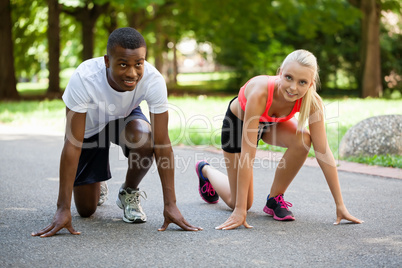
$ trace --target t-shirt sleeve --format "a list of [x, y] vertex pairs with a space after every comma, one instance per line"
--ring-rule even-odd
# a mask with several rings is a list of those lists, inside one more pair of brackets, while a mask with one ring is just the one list
[[147, 93], [145, 99], [147, 103], [149, 108], [149, 112], [156, 114], [164, 113], [168, 110], [167, 89], [165, 81], [162, 76], [157, 76], [149, 83]]
[[86, 89], [80, 76], [78, 71], [75, 71], [71, 77], [62, 97], [64, 102], [69, 109], [75, 112], [82, 113], [86, 113], [88, 110], [90, 99], [89, 95]]

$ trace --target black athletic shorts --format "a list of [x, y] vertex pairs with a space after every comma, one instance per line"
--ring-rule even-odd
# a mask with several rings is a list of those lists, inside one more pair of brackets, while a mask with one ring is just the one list
[[110, 142], [120, 146], [127, 158], [129, 153], [129, 148], [120, 142], [119, 138], [121, 133], [124, 129], [128, 122], [137, 119], [142, 119], [149, 123], [148, 120], [142, 112], [140, 107], [136, 107], [127, 117], [115, 120], [109, 122], [102, 131], [88, 138], [84, 139], [75, 179], [74, 186], [90, 184], [107, 180], [111, 178], [111, 175], [109, 163], [109, 154]]
[[[238, 97], [234, 97], [230, 102], [222, 125], [221, 140], [221, 147], [225, 152], [232, 153], [241, 153], [242, 132], [243, 126], [243, 121], [236, 117], [230, 109], [231, 103]], [[275, 122], [261, 122], [259, 126], [258, 133], [257, 145], [263, 134], [271, 125], [275, 124]]]

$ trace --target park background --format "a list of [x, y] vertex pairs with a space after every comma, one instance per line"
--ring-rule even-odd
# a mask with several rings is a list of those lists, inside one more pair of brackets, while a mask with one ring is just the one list
[[[309, 50], [317, 56], [320, 67], [321, 88], [319, 92], [325, 102], [328, 138], [332, 150], [337, 159], [340, 141], [350, 127], [369, 117], [387, 114], [401, 114], [402, 76], [402, 2], [398, 0], [252, 0], [153, 0], [33, 0], [28, 2], [21, 0], [3, 0], [0, 4], [0, 126], [23, 127], [28, 132], [63, 132], [65, 108], [61, 96], [73, 71], [83, 60], [104, 55], [106, 50], [107, 37], [116, 28], [129, 26], [137, 29], [144, 35], [148, 46], [147, 58], [164, 76], [167, 82], [171, 106], [169, 128], [173, 145], [210, 146], [219, 147], [221, 121], [230, 99], [236, 95], [241, 85], [253, 76], [261, 74], [275, 74], [285, 56], [293, 50], [301, 48]], [[398, 155], [375, 155], [348, 158], [349, 161], [402, 168], [402, 157]], [[261, 144], [260, 149], [279, 151], [284, 149]], [[148, 107], [141, 105], [145, 112]], [[310, 155], [315, 156], [312, 149]]]

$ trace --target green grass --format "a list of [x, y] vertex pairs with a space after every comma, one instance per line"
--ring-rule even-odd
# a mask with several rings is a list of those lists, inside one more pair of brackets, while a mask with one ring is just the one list
[[[223, 117], [230, 99], [234, 96], [218, 96], [210, 95], [208, 90], [200, 93], [199, 89], [207, 86], [213, 93], [215, 88], [222, 88], [222, 84], [227, 82], [227, 78], [232, 75], [228, 73], [221, 73], [213, 77], [208, 74], [198, 74], [198, 80], [200, 84], [190, 83], [194, 76], [184, 74], [179, 77], [179, 87], [187, 91], [191, 87], [200, 95], [176, 97], [172, 94], [169, 98], [170, 106], [169, 133], [173, 145], [183, 144], [192, 146], [197, 145], [220, 147], [220, 130]], [[336, 159], [339, 159], [338, 150], [342, 138], [350, 127], [369, 117], [388, 114], [400, 114], [400, 100], [343, 98], [324, 98], [324, 103], [326, 107], [326, 121], [327, 135], [330, 147]], [[38, 129], [42, 128], [63, 131], [65, 122], [64, 118], [65, 108], [62, 100], [42, 101], [0, 102], [0, 122], [12, 125], [28, 125]], [[402, 168], [401, 156], [384, 156], [351, 158], [345, 159], [349, 161], [384, 166], [389, 166]], [[19, 84], [18, 88], [22, 92], [33, 94], [37, 91], [44, 90], [48, 86], [41, 84]], [[260, 149], [284, 152], [283, 148], [268, 145], [260, 142]], [[145, 114], [149, 113], [147, 105], [143, 102], [141, 106]], [[314, 151], [310, 150], [309, 156], [314, 156]]]
[[[173, 145], [183, 144], [192, 146], [199, 145], [220, 147], [220, 133], [221, 123], [229, 101], [232, 97], [208, 97], [201, 95], [197, 97], [169, 97], [170, 107], [169, 130], [171, 140]], [[395, 100], [373, 99], [362, 100], [358, 99], [323, 99], [326, 106], [326, 122], [328, 141], [335, 158], [339, 159], [338, 150], [341, 139], [349, 128], [364, 119], [378, 115], [399, 113], [400, 101]], [[46, 100], [42, 101], [0, 102], [0, 122], [16, 126], [27, 125], [37, 129], [52, 129], [61, 133], [64, 129], [65, 119], [64, 121], [65, 107], [61, 100]], [[402, 168], [402, 156], [382, 156], [349, 158], [345, 160], [375, 165], [397, 167]], [[261, 142], [260, 149], [285, 152], [283, 148], [268, 145]], [[142, 108], [147, 115], [147, 107], [143, 102]], [[312, 149], [309, 156], [315, 156]]]
[[58, 131], [64, 131], [65, 118], [64, 120], [65, 112], [65, 104], [60, 100], [45, 100], [43, 101], [32, 101], [10, 102], [0, 102], [0, 123], [4, 123], [15, 126], [29, 126], [36, 130], [44, 129]]
[[[177, 116], [171, 113], [170, 126], [170, 134], [173, 141], [190, 145], [206, 145], [220, 147], [220, 134], [221, 122], [231, 97], [212, 97], [198, 96], [200, 97], [170, 98], [170, 102], [178, 111], [182, 111], [180, 115], [177, 111]], [[340, 159], [338, 149], [342, 138], [350, 127], [367, 118], [380, 115], [400, 113], [400, 100], [372, 99], [342, 98], [340, 99], [324, 99], [324, 103], [326, 108], [326, 128], [328, 141], [331, 149], [336, 159]], [[402, 168], [402, 162], [398, 156], [387, 155], [385, 156], [353, 158], [344, 159], [348, 161], [377, 165]], [[284, 152], [286, 149], [274, 146], [268, 145], [260, 141], [259, 149]], [[308, 156], [314, 156], [314, 152], [312, 148]]]
[[365, 163], [365, 164], [381, 166], [388, 167], [395, 167], [402, 168], [402, 156], [400, 155], [390, 155], [386, 154], [388, 155], [376, 155], [369, 157], [371, 156], [351, 157], [344, 159], [347, 161], [361, 163]]
[[[17, 89], [20, 95], [23, 96], [44, 96], [48, 87], [48, 81], [45, 79], [43, 79], [38, 82], [23, 82], [17, 83]], [[60, 87], [63, 91], [64, 90], [68, 83], [69, 78], [70, 78], [74, 71], [74, 68], [68, 68], [70, 69], [65, 69], [60, 72]]]

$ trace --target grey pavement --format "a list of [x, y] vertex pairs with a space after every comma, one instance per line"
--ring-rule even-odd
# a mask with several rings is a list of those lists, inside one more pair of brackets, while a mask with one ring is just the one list
[[71, 235], [65, 230], [50, 238], [31, 237], [31, 232], [40, 230], [50, 223], [55, 212], [58, 192], [58, 177], [59, 159], [63, 141], [63, 136], [41, 135], [0, 134], [0, 267], [227, 267], [267, 267], [272, 266], [295, 267], [401, 267], [402, 261], [401, 195], [402, 191], [402, 180], [339, 171], [340, 179], [344, 200], [350, 213], [366, 222], [359, 225], [344, 223], [338, 226], [332, 225], [336, 218], [335, 206], [321, 169], [304, 165], [286, 193], [286, 200], [293, 204], [292, 210], [296, 218], [295, 222], [277, 222], [262, 211], [274, 174], [276, 162], [261, 159], [254, 170], [254, 203], [248, 214], [248, 223], [254, 225], [253, 229], [240, 228], [229, 231], [215, 230], [214, 227], [222, 223], [230, 216], [231, 212], [222, 201], [214, 205], [204, 203], [198, 195], [198, 182], [194, 169], [194, 162], [204, 158], [213, 162], [214, 166], [225, 172], [222, 155], [205, 150], [174, 147], [176, 158], [175, 182], [178, 207], [189, 222], [205, 229], [198, 232], [184, 232], [173, 224], [164, 232], [156, 231], [163, 223], [163, 204], [161, 186], [155, 167], [151, 168], [141, 184], [141, 189], [146, 191], [148, 199], [142, 203], [149, 222], [142, 224], [127, 224], [122, 221], [122, 212], [114, 203], [119, 188], [124, 179], [127, 162], [117, 147], [113, 147], [110, 154], [112, 178], [109, 182], [109, 199], [91, 218], [80, 218], [72, 203], [73, 226], [83, 234], [77, 236]]

